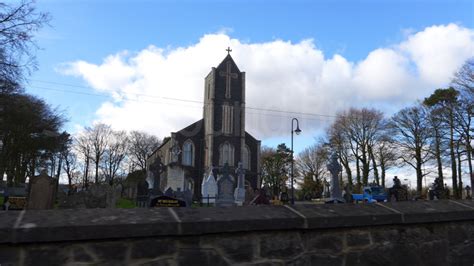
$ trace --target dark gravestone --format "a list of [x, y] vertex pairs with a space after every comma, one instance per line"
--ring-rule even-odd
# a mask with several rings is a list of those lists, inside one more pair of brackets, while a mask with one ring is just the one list
[[175, 197], [162, 196], [158, 196], [160, 197], [153, 198], [150, 203], [150, 207], [186, 207], [186, 202], [182, 200], [174, 198]]
[[216, 202], [217, 207], [218, 206], [234, 206], [235, 204], [234, 193], [234, 182], [233, 178], [229, 175], [229, 167], [227, 163], [226, 163], [223, 168], [223, 173], [221, 178], [217, 181], [218, 189], [218, 194]]
[[152, 173], [153, 179], [149, 182], [152, 182], [151, 193], [153, 195], [161, 195], [163, 191], [160, 191], [161, 178], [161, 174], [165, 171], [165, 167], [161, 161], [161, 158], [158, 156], [155, 161], [151, 164], [149, 168], [151, 173]]
[[263, 188], [261, 189], [259, 189], [256, 196], [254, 198], [249, 204], [250, 205], [269, 205], [270, 203], [269, 198], [268, 198], [266, 190]]
[[27, 195], [26, 184], [20, 184], [20, 186], [16, 187], [5, 187], [4, 190], [3, 194], [4, 198], [4, 204], [3, 209], [8, 210], [22, 210], [26, 208], [27, 202]]
[[186, 202], [186, 206], [188, 207], [191, 207], [192, 204], [193, 194], [191, 190], [188, 190], [184, 191], [184, 201]]
[[148, 183], [144, 178], [137, 183], [137, 192], [136, 203], [138, 207], [145, 207], [148, 205], [149, 199], [149, 187]]
[[193, 195], [191, 191], [190, 190], [182, 191], [181, 190], [179, 187], [178, 190], [173, 194], [175, 194], [175, 198], [184, 201], [186, 204], [186, 206], [190, 207], [192, 203], [192, 199]]
[[165, 191], [164, 196], [170, 197], [174, 197], [175, 195], [173, 194], [175, 194], [171, 187], [170, 187]]
[[107, 194], [107, 187], [105, 187], [109, 185], [94, 184], [89, 186], [88, 190], [86, 192], [85, 204], [87, 208], [106, 208]]
[[282, 192], [280, 195], [280, 201], [281, 201], [285, 204], [287, 204], [289, 201], [289, 196], [287, 192]]
[[30, 182], [30, 193], [28, 199], [28, 209], [34, 209], [38, 210], [47, 209], [52, 209], [54, 206], [56, 186], [56, 180], [46, 174], [46, 172], [42, 172], [39, 176], [34, 176]]

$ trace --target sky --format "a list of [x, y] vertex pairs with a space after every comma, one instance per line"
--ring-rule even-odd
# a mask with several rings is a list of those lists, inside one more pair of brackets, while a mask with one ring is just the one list
[[51, 24], [39, 32], [36, 37], [40, 49], [37, 54], [39, 69], [31, 75], [25, 91], [40, 96], [53, 106], [62, 110], [68, 119], [65, 130], [73, 133], [95, 123], [104, 122], [117, 129], [146, 131], [162, 138], [202, 118], [204, 78], [228, 53], [224, 50], [229, 47], [233, 50], [231, 54], [241, 71], [246, 71], [246, 130], [270, 147], [282, 143], [290, 144], [291, 118], [298, 118], [303, 133], [295, 138], [295, 152], [299, 152], [322, 136], [336, 114], [351, 107], [367, 107], [382, 110], [389, 116], [398, 110], [430, 95], [435, 89], [448, 86], [453, 74], [467, 58], [474, 56], [474, 2], [469, 1], [182, 1], [38, 0], [38, 10], [51, 13]]

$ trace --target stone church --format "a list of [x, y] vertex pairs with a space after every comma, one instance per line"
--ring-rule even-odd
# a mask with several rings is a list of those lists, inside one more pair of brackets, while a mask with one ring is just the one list
[[222, 167], [226, 162], [230, 167], [230, 173], [234, 173], [240, 161], [245, 171], [245, 181], [247, 187], [257, 188], [260, 182], [259, 177], [260, 170], [259, 161], [261, 142], [245, 131], [245, 72], [240, 71], [230, 54], [231, 49], [227, 49], [228, 53], [224, 60], [205, 77], [204, 84], [204, 96], [203, 119], [196, 122], [176, 132], [172, 132], [170, 137], [166, 138], [161, 146], [156, 149], [148, 158], [147, 165], [149, 166], [158, 161], [160, 165], [160, 178], [155, 178], [153, 172], [147, 169], [148, 180], [153, 180], [162, 192], [170, 188], [176, 191], [191, 190], [196, 198], [201, 196], [201, 185], [203, 178], [213, 171], [216, 178], [218, 177]]

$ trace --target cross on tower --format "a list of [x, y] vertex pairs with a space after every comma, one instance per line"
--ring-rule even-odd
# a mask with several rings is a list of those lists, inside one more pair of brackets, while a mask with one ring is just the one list
[[232, 51], [229, 46], [226, 50], [228, 53], [229, 56], [230, 52], [232, 52]]
[[231, 70], [231, 62], [230, 60], [226, 62], [226, 72], [220, 71], [219, 74], [220, 76], [225, 77], [226, 77], [226, 91], [225, 96], [226, 98], [230, 98], [231, 96], [231, 78], [236, 79], [238, 78], [238, 74], [236, 73], [232, 73]]

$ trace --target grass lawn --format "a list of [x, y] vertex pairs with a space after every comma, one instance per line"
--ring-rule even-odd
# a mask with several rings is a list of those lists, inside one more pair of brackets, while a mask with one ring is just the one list
[[121, 198], [117, 201], [116, 206], [118, 208], [123, 208], [127, 209], [134, 208], [136, 207], [134, 202], [131, 200], [123, 198]]

